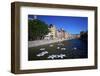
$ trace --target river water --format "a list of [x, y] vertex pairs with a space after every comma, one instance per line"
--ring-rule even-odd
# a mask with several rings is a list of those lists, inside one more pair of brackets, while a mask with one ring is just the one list
[[[49, 57], [53, 55], [53, 56], [57, 56], [53, 58], [54, 59], [75, 59], [84, 58], [88, 58], [88, 45], [87, 41], [85, 41], [78, 39], [70, 39], [72, 40], [68, 40], [58, 43], [54, 43], [46, 45], [38, 46], [39, 47], [28, 48], [28, 60], [51, 60], [53, 59], [51, 58], [47, 58]], [[42, 53], [45, 52], [47, 53], [42, 56], [37, 56], [37, 55]], [[66, 55], [62, 58], [58, 57], [58, 58], [56, 57], [62, 54], [62, 55]], [[45, 49], [41, 51], [40, 49], [42, 48], [46, 48]], [[64, 44], [62, 45], [57, 45], [59, 44]], [[52, 47], [49, 46], [52, 45]]]

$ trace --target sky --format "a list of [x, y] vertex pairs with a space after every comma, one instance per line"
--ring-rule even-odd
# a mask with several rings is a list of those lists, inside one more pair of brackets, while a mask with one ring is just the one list
[[[36, 15], [35, 17], [40, 20], [45, 22], [46, 24], [50, 25], [51, 24], [55, 25], [57, 29], [63, 28], [66, 32], [68, 32], [72, 34], [79, 34], [81, 30], [82, 31], [87, 31], [88, 27], [88, 17], [83, 17], [69, 16], [54, 16], [40, 15]], [[28, 15], [28, 19], [34, 19], [34, 15]]]

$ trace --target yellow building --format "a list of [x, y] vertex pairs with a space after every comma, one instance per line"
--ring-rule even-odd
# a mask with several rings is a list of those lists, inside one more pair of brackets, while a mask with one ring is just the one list
[[56, 37], [56, 29], [55, 25], [50, 24], [49, 29], [50, 33], [50, 37], [53, 39], [57, 38]]

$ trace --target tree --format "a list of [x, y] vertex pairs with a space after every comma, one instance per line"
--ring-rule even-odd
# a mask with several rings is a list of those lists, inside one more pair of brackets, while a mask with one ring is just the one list
[[46, 23], [40, 20], [36, 19], [32, 20], [28, 20], [28, 37], [29, 41], [34, 40], [36, 40], [43, 39], [46, 34], [48, 34], [49, 31], [48, 26]]
[[87, 41], [88, 37], [88, 31], [84, 32], [86, 31], [81, 31], [80, 34], [80, 39], [83, 40]]

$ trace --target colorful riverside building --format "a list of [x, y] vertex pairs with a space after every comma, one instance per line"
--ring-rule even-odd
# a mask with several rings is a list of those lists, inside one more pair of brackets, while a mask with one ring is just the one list
[[48, 33], [50, 33], [50, 37], [53, 39], [57, 38], [56, 37], [56, 29], [55, 25], [50, 24], [48, 28], [50, 32]]
[[44, 39], [49, 39], [47, 40], [52, 39], [52, 40], [56, 39], [56, 29], [55, 25], [51, 24], [48, 26], [49, 32], [47, 35], [45, 35]]
[[56, 32], [56, 37], [57, 39], [61, 39], [61, 40], [65, 39], [65, 32], [62, 27], [59, 31], [59, 28]]
[[69, 34], [66, 32], [65, 31], [63, 28], [59, 29], [56, 29], [55, 25], [51, 24], [48, 26], [48, 28], [50, 32], [46, 35], [44, 39], [50, 39], [54, 40], [55, 39], [59, 39], [64, 40], [62, 39], [67, 39]]

